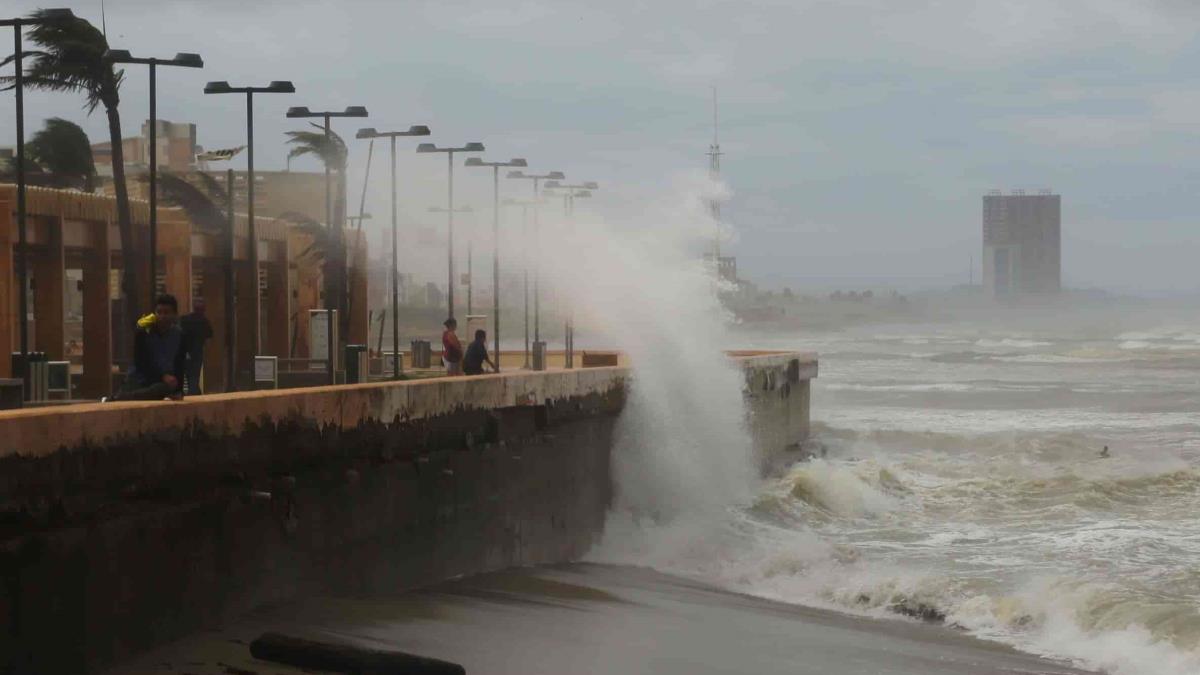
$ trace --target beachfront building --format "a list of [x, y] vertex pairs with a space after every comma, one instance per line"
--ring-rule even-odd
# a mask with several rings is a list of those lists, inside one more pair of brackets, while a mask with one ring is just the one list
[[985, 292], [992, 297], [1037, 294], [1052, 294], [1061, 291], [1061, 196], [1044, 189], [1037, 194], [1026, 194], [1019, 190], [1007, 195], [995, 191], [983, 197], [982, 231], [983, 237], [983, 279]]

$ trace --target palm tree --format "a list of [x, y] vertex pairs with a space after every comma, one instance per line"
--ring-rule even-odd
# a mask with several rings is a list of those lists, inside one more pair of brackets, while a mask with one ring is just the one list
[[[121, 283], [127, 321], [136, 314], [138, 293], [136, 251], [124, 167], [121, 124], [119, 114], [119, 88], [123, 79], [123, 71], [114, 69], [103, 57], [109, 47], [104, 34], [86, 20], [78, 17], [67, 20], [47, 20], [46, 10], [36, 10], [30, 17], [40, 21], [30, 28], [29, 39], [41, 49], [25, 52], [29, 62], [24, 76], [26, 86], [43, 90], [82, 93], [85, 98], [84, 109], [90, 114], [103, 105], [108, 121], [114, 189], [117, 206], [117, 218], [123, 259]], [[6, 89], [14, 87], [14, 77], [8, 76], [0, 79]], [[9, 55], [0, 65], [6, 65], [15, 59]]]
[[88, 192], [94, 192], [96, 172], [89, 139], [83, 129], [74, 123], [60, 118], [51, 118], [46, 120], [43, 128], [34, 134], [27, 147], [30, 159], [44, 172], [50, 175], [51, 182], [59, 186], [81, 188]]
[[[289, 159], [308, 155], [318, 158], [323, 165], [337, 176], [333, 208], [334, 222], [344, 222], [346, 203], [346, 176], [348, 151], [343, 139], [331, 130], [327, 136], [322, 126], [313, 124], [319, 131], [296, 131], [286, 132], [289, 144], [293, 146], [288, 155]], [[340, 231], [335, 228], [333, 223], [327, 223], [325, 235], [314, 240], [314, 245], [320, 246], [326, 297], [335, 299], [339, 316], [340, 335], [347, 337], [350, 323], [347, 289], [344, 244]], [[310, 230], [313, 224], [310, 219], [306, 219]], [[293, 222], [304, 222], [293, 218]]]

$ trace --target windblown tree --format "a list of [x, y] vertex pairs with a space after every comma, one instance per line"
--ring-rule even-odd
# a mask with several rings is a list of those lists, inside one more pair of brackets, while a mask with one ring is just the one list
[[[39, 48], [26, 52], [25, 86], [38, 89], [82, 94], [85, 100], [84, 109], [90, 114], [103, 105], [108, 122], [118, 226], [123, 258], [121, 287], [124, 298], [126, 324], [131, 324], [138, 308], [137, 255], [125, 174], [119, 106], [119, 88], [123, 79], [123, 71], [114, 69], [111, 63], [104, 60], [108, 45], [104, 34], [85, 19], [74, 17], [68, 20], [47, 20], [33, 24], [28, 34], [29, 40]], [[6, 89], [14, 87], [14, 77], [8, 76], [0, 79]], [[41, 20], [47, 19], [46, 10], [37, 10], [30, 17]], [[15, 59], [10, 55], [0, 65], [6, 65]]]
[[347, 184], [346, 174], [348, 153], [346, 145], [340, 136], [331, 131], [327, 137], [322, 126], [313, 124], [319, 131], [287, 131], [288, 143], [292, 147], [288, 155], [289, 159], [305, 156], [315, 157], [336, 176], [333, 204], [333, 223], [326, 223], [327, 233], [315, 241], [321, 245], [322, 265], [326, 298], [335, 298], [335, 308], [339, 311], [339, 334], [347, 337], [350, 325], [349, 308], [347, 298], [346, 260], [343, 234], [335, 224], [344, 222], [346, 206]]
[[26, 147], [29, 157], [48, 178], [47, 183], [59, 187], [69, 187], [94, 192], [96, 172], [89, 140], [84, 130], [75, 123], [59, 118], [51, 118], [46, 120], [42, 129], [36, 132]]

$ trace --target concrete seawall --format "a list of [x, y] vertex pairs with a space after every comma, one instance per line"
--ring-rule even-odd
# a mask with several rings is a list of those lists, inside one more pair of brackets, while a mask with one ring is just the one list
[[[609, 470], [613, 425], [625, 403], [630, 370], [616, 367], [206, 396], [179, 403], [126, 403], [0, 412], [0, 669], [10, 673], [89, 671], [257, 606], [326, 591], [385, 592], [425, 585], [454, 576], [520, 565], [577, 560], [601, 533], [612, 490]], [[799, 442], [808, 431], [808, 378], [815, 375], [815, 360], [798, 354], [737, 354], [747, 374], [747, 398], [757, 446], [765, 460]]]

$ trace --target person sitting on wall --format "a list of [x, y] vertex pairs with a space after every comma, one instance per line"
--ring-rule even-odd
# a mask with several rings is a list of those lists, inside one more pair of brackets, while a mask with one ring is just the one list
[[456, 334], [457, 322], [452, 316], [444, 322], [445, 330], [442, 337], [443, 351], [443, 361], [446, 367], [446, 375], [457, 375], [461, 373], [461, 366], [463, 355], [463, 350], [460, 342]]
[[467, 375], [479, 375], [484, 373], [483, 366], [484, 362], [491, 367], [493, 372], [498, 372], [497, 367], [490, 360], [486, 347], [486, 332], [482, 330], [475, 330], [474, 340], [468, 347], [463, 362], [463, 373]]
[[134, 363], [121, 390], [108, 400], [177, 400], [182, 399], [186, 353], [182, 332], [176, 322], [178, 307], [177, 301], [172, 295], [162, 294], [156, 300], [154, 313], [142, 317], [137, 323], [134, 344]]

